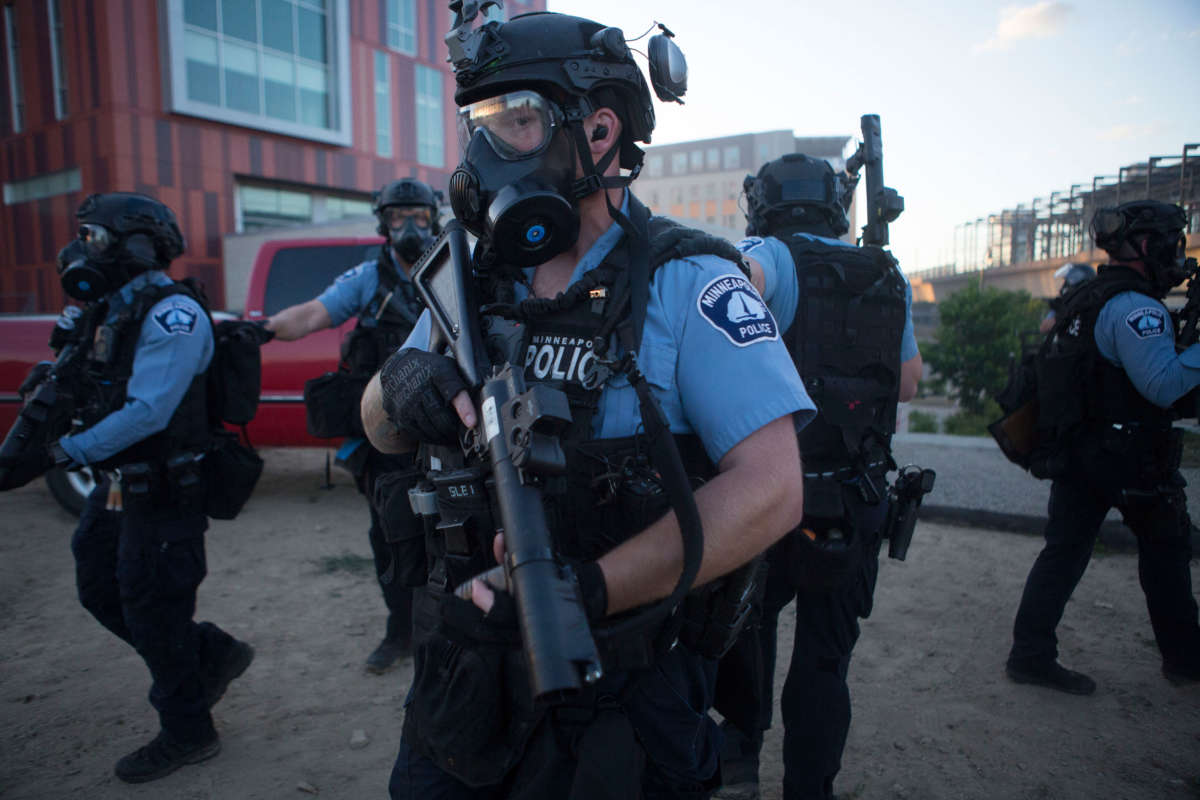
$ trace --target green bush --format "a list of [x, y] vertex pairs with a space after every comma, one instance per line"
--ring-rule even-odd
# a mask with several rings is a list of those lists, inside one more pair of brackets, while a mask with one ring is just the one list
[[951, 396], [966, 413], [979, 414], [984, 412], [985, 402], [1003, 389], [1008, 380], [1010, 360], [1022, 350], [1022, 333], [1036, 331], [1046, 306], [1025, 292], [1004, 291], [994, 287], [981, 287], [976, 281], [939, 304], [939, 325], [934, 342], [922, 346], [923, 355], [933, 371], [948, 382]]
[[946, 418], [943, 423], [943, 429], [945, 433], [953, 435], [970, 436], [988, 436], [987, 426], [1002, 416], [1002, 412], [994, 400], [988, 398], [984, 401], [982, 411], [974, 412], [963, 410]]
[[908, 431], [914, 433], [937, 433], [939, 428], [937, 417], [930, 413], [917, 410], [909, 411], [908, 420]]

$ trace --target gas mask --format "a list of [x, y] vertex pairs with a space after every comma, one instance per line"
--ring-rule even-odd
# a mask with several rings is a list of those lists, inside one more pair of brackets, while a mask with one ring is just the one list
[[80, 226], [78, 237], [59, 252], [56, 267], [63, 289], [68, 296], [83, 302], [92, 302], [100, 299], [138, 274], [158, 266], [153, 242], [148, 235], [139, 232], [121, 238], [102, 225], [86, 223]]
[[1157, 288], [1165, 292], [1182, 283], [1189, 275], [1195, 264], [1194, 260], [1186, 258], [1186, 236], [1179, 231], [1148, 237], [1145, 242], [1145, 261], [1150, 278]]
[[520, 90], [466, 105], [458, 111], [458, 135], [465, 157], [450, 179], [449, 194], [454, 215], [474, 234], [489, 241], [500, 262], [515, 267], [539, 266], [572, 246], [579, 235], [579, 217], [575, 185], [576, 162], [575, 149], [563, 123], [563, 115], [558, 106], [535, 91]]
[[416, 262], [425, 250], [432, 243], [433, 238], [428, 225], [423, 227], [418, 224], [416, 219], [409, 216], [400, 227], [388, 227], [388, 239], [398, 257], [407, 264], [412, 264]]

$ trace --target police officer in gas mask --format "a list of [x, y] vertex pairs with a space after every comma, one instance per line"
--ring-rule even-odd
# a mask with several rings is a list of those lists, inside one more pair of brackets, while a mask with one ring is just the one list
[[1058, 295], [1049, 301], [1049, 308], [1039, 326], [1039, 332], [1043, 334], [1047, 333], [1053, 328], [1057, 315], [1062, 308], [1064, 298], [1076, 287], [1080, 284], [1095, 277], [1097, 271], [1088, 263], [1067, 263], [1054, 272], [1054, 277], [1062, 281]]
[[[339, 460], [353, 472], [360, 491], [367, 497], [370, 516], [369, 538], [378, 578], [388, 612], [384, 637], [366, 659], [366, 670], [378, 674], [386, 671], [411, 648], [411, 591], [398, 558], [398, 543], [420, 532], [419, 523], [407, 512], [406, 492], [416, 477], [411, 456], [380, 454], [363, 438], [358, 411], [360, 395], [368, 379], [405, 340], [423, 308], [409, 276], [415, 262], [439, 233], [438, 206], [440, 194], [423, 182], [408, 178], [384, 184], [375, 197], [373, 210], [378, 220], [377, 232], [385, 238], [377, 257], [346, 271], [317, 298], [276, 312], [265, 324], [280, 340], [291, 341], [357, 317], [357, 324], [343, 343], [339, 370], [309, 383], [306, 394], [310, 432], [323, 437], [350, 437], [339, 453]], [[376, 501], [377, 489], [383, 476], [387, 474], [388, 498], [404, 502]], [[385, 525], [379, 509], [385, 503], [400, 513], [390, 513]]]
[[744, 181], [748, 236], [739, 243], [756, 283], [779, 322], [785, 343], [819, 410], [816, 420], [798, 433], [804, 472], [805, 515], [801, 525], [770, 551], [761, 622], [746, 631], [720, 664], [717, 708], [724, 716], [723, 787], [715, 796], [735, 800], [757, 799], [759, 758], [765, 730], [771, 725], [778, 614], [794, 598], [796, 619], [794, 643], [780, 705], [783, 722], [784, 797], [790, 800], [830, 798], [852, 715], [846, 674], [859, 631], [858, 620], [871, 612], [883, 526], [888, 512], [886, 473], [894, 467], [890, 450], [898, 403], [915, 397], [922, 366], [911, 319], [911, 289], [891, 254], [878, 247], [856, 247], [838, 238], [850, 230], [845, 205], [852, 196], [853, 183], [824, 161], [796, 152], [767, 163]]
[[[473, 257], [488, 359], [521, 368], [525, 384], [561, 387], [570, 408], [570, 421], [560, 435], [567, 474], [541, 488], [555, 558], [570, 561], [603, 666], [602, 676], [557, 702], [533, 700], [510, 593], [456, 570], [459, 563], [494, 563], [504, 549], [488, 503], [465, 505], [462, 498], [486, 498], [486, 484], [454, 485], [436, 501], [443, 523], [427, 526], [428, 584], [416, 593], [416, 672], [390, 788], [392, 798], [707, 797], [717, 780], [717, 730], [706, 714], [716, 664], [695, 639], [673, 636], [678, 619], [643, 615], [646, 605], [672, 594], [684, 566], [679, 524], [663, 495], [668, 464], [651, 463], [638, 385], [660, 406], [680, 455], [680, 483], [693, 486], [703, 528], [697, 587], [747, 562], [799, 520], [799, 464], [793, 428], [811, 415], [811, 405], [779, 339], [774, 319], [740, 269], [733, 246], [652, 216], [627, 187], [635, 176], [655, 120], [649, 89], [621, 31], [572, 16], [538, 11], [474, 28], [461, 14], [449, 38], [464, 159], [451, 179], [450, 198], [456, 217], [480, 238]], [[435, 486], [478, 466], [459, 438], [480, 419], [454, 361], [428, 349], [432, 324], [427, 311], [402, 349], [369, 385], [363, 401], [363, 426], [381, 451], [421, 449], [440, 454], [430, 473]], [[660, 99], [683, 94], [683, 56], [664, 36], [651, 43], [651, 76]], [[482, 536], [473, 553], [460, 553], [450, 537], [476, 524]], [[631, 373], [621, 353], [637, 353], [640, 374]], [[451, 592], [464, 584], [470, 601]]]
[[49, 446], [48, 464], [68, 468], [90, 466], [97, 480], [72, 539], [80, 603], [107, 629], [135, 648], [152, 675], [149, 699], [159, 716], [160, 731], [149, 743], [117, 761], [114, 773], [123, 781], [137, 783], [158, 779], [184, 765], [214, 757], [221, 747], [210, 711], [232, 680], [247, 670], [255, 651], [210, 622], [193, 622], [198, 587], [205, 576], [206, 485], [201, 467], [215, 424], [209, 405], [207, 375], [214, 352], [213, 331], [203, 295], [192, 282], [175, 282], [164, 272], [185, 248], [174, 213], [162, 203], [142, 194], [114, 193], [90, 195], [78, 209], [79, 236], [59, 254], [59, 274], [66, 294], [83, 304], [70, 341], [57, 344], [86, 354], [76, 385], [59, 387], [73, 399], [73, 430]]
[[1013, 641], [1006, 667], [1009, 679], [1087, 696], [1096, 690], [1093, 678], [1059, 664], [1056, 630], [1070, 596], [1087, 566], [1099, 527], [1110, 509], [1116, 506], [1137, 539], [1140, 579], [1165, 677], [1174, 682], [1200, 681], [1200, 629], [1190, 575], [1191, 527], [1179, 469], [1182, 432], [1171, 427], [1175, 418], [1195, 415], [1194, 402], [1176, 412], [1174, 405], [1200, 384], [1200, 345], [1177, 348], [1175, 324], [1161, 299], [1185, 278], [1186, 216], [1178, 206], [1148, 199], [1097, 210], [1090, 228], [1096, 244], [1110, 256], [1093, 280], [1084, 282], [1065, 296], [1054, 327], [1036, 357], [1039, 413], [1031, 473], [1052, 479], [1045, 544], [1029, 575], [1014, 624]]

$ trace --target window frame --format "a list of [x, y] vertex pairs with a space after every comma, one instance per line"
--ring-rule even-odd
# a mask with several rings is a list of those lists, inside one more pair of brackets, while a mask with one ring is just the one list
[[[384, 35], [384, 45], [389, 50], [409, 56], [416, 56], [418, 49], [418, 40], [420, 35], [419, 12], [416, 0], [380, 0], [384, 5], [385, 30]], [[412, 44], [411, 49], [400, 46], [392, 46], [390, 42], [391, 31], [394, 27], [403, 34], [406, 30], [399, 20], [393, 21], [391, 13], [393, 1], [407, 3], [412, 12], [412, 26], [410, 34]]]
[[[391, 57], [388, 49], [373, 51], [372, 78], [375, 119], [375, 152], [382, 158], [393, 158], [395, 150], [394, 133], [392, 124], [391, 81]], [[383, 81], [379, 79], [381, 66], [383, 70]], [[381, 146], [385, 141], [387, 146]]]
[[[416, 62], [413, 69], [414, 93], [414, 124], [416, 161], [423, 166], [438, 168], [445, 168], [446, 164], [445, 88], [445, 75], [440, 69]], [[422, 135], [422, 121], [436, 118], [439, 137], [426, 139]], [[422, 92], [422, 77], [431, 74], [437, 77], [437, 93]], [[440, 157], [437, 161], [425, 158], [423, 151], [435, 146]], [[424, 97], [437, 99], [436, 111], [422, 102]]]
[[4, 7], [4, 30], [9, 81], [10, 121], [12, 132], [17, 135], [25, 130], [25, 105], [20, 60], [20, 49], [15, 30], [16, 26], [15, 6], [7, 3]]
[[[335, 125], [325, 128], [266, 116], [265, 112], [257, 114], [192, 100], [187, 95], [184, 6], [184, 0], [159, 0], [160, 18], [164, 29], [162, 58], [164, 70], [164, 90], [167, 107], [173, 112], [239, 126], [350, 147], [353, 142], [353, 117], [351, 111], [351, 98], [349, 0], [329, 0], [331, 8], [327, 12], [327, 45], [333, 56], [326, 62], [330, 75], [329, 88], [334, 95], [329, 110]], [[262, 31], [258, 32], [257, 50], [262, 51]]]
[[69, 115], [68, 88], [65, 72], [65, 62], [61, 39], [63, 33], [65, 29], [65, 23], [61, 15], [60, 0], [47, 0], [47, 8], [51, 57], [53, 97], [55, 118], [60, 120]]

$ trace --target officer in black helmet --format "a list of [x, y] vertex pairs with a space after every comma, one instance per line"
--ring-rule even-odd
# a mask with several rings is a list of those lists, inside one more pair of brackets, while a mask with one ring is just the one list
[[183, 765], [205, 761], [221, 749], [210, 710], [253, 659], [254, 650], [210, 622], [193, 622], [198, 587], [205, 576], [205, 484], [199, 464], [209, 446], [212, 427], [206, 377], [214, 351], [213, 333], [204, 298], [193, 283], [175, 282], [164, 272], [184, 251], [184, 242], [172, 210], [148, 196], [128, 192], [90, 195], [78, 209], [79, 237], [60, 252], [58, 267], [65, 293], [84, 304], [75, 326], [77, 337], [59, 347], [88, 348], [82, 379], [70, 389], [75, 423], [71, 432], [50, 446], [47, 464], [68, 468], [89, 466], [98, 479], [71, 540], [80, 602], [106, 628], [135, 648], [153, 677], [149, 698], [159, 715], [160, 731], [149, 743], [117, 761], [114, 773], [123, 781], [139, 783], [163, 777]]
[[1054, 277], [1062, 281], [1058, 296], [1049, 301], [1049, 309], [1039, 326], [1039, 333], [1048, 333], [1053, 327], [1058, 312], [1061, 308], [1064, 297], [1074, 288], [1085, 281], [1093, 279], [1096, 275], [1096, 270], [1088, 263], [1067, 263], [1054, 272]]
[[[279, 311], [265, 323], [283, 341], [295, 340], [357, 317], [357, 324], [343, 344], [339, 372], [325, 376], [317, 390], [311, 382], [305, 397], [313, 435], [349, 438], [339, 451], [339, 460], [353, 472], [359, 489], [367, 497], [370, 516], [369, 540], [388, 615], [384, 637], [366, 659], [366, 670], [380, 675], [410, 650], [412, 626], [411, 588], [397, 549], [420, 532], [419, 522], [410, 514], [390, 514], [385, 525], [378, 508], [387, 501], [375, 495], [381, 475], [402, 472], [404, 480], [390, 480], [389, 498], [403, 496], [416, 477], [411, 456], [380, 454], [363, 438], [358, 411], [359, 398], [367, 380], [405, 340], [423, 309], [409, 276], [413, 265], [439, 232], [439, 193], [421, 181], [408, 178], [386, 183], [376, 195], [372, 208], [378, 220], [377, 232], [385, 238], [377, 257], [346, 271], [317, 298]], [[403, 511], [408, 503], [388, 504]]]
[[891, 254], [878, 247], [856, 247], [838, 238], [850, 229], [845, 204], [852, 195], [853, 183], [823, 160], [796, 153], [765, 163], [755, 176], [746, 176], [747, 237], [739, 243], [763, 296], [777, 318], [787, 347], [818, 409], [818, 417], [798, 434], [804, 470], [804, 520], [770, 551], [761, 622], [749, 628], [720, 663], [716, 709], [724, 715], [723, 786], [716, 796], [733, 800], [758, 798], [758, 766], [764, 731], [771, 725], [778, 613], [794, 599], [796, 618], [794, 644], [780, 705], [784, 728], [784, 796], [790, 800], [830, 798], [852, 716], [846, 673], [859, 632], [858, 619], [870, 614], [884, 523], [888, 510], [885, 474], [895, 466], [889, 449], [898, 403], [914, 397], [922, 366], [911, 319], [911, 289]]
[[1097, 211], [1090, 227], [1096, 244], [1110, 255], [1094, 280], [1084, 282], [1064, 297], [1062, 310], [1038, 357], [1038, 440], [1031, 472], [1053, 480], [1043, 549], [1030, 572], [1016, 617], [1006, 674], [1015, 682], [1037, 684], [1073, 694], [1090, 695], [1096, 690], [1094, 679], [1059, 664], [1056, 630], [1070, 596], [1087, 566], [1100, 523], [1115, 505], [1138, 540], [1140, 580], [1166, 677], [1173, 682], [1200, 681], [1200, 630], [1190, 577], [1191, 529], [1179, 468], [1181, 432], [1173, 428], [1174, 404], [1200, 384], [1200, 344], [1178, 351], [1174, 321], [1161, 299], [1186, 277], [1185, 238], [1186, 218], [1179, 206], [1143, 199]]
[[[390, 787], [392, 798], [707, 798], [717, 780], [717, 730], [707, 715], [715, 667], [704, 636], [673, 636], [676, 623], [705, 621], [644, 614], [646, 606], [674, 592], [686, 563], [676, 514], [670, 511], [662, 484], [668, 471], [687, 494], [693, 485], [703, 531], [696, 544], [699, 587], [746, 563], [798, 521], [800, 474], [793, 427], [807, 420], [812, 408], [779, 338], [773, 318], [740, 268], [732, 245], [652, 216], [626, 187], [636, 174], [655, 119], [649, 90], [620, 30], [577, 17], [541, 12], [471, 27], [474, 4], [466, 4], [449, 39], [464, 160], [450, 180], [450, 200], [457, 219], [480, 238], [474, 255], [488, 359], [518, 366], [529, 385], [562, 387], [571, 418], [561, 435], [566, 475], [541, 487], [554, 555], [571, 563], [603, 668], [576, 692], [555, 702], [534, 701], [510, 594], [455, 570], [462, 559], [502, 559], [503, 536], [493, 540], [494, 524], [455, 500], [478, 495], [454, 482], [436, 501], [441, 524], [428, 526], [429, 584], [415, 594], [416, 677], [406, 705], [403, 736]], [[459, 438], [479, 419], [454, 360], [429, 352], [429, 313], [368, 388], [363, 401], [364, 427], [379, 449], [433, 448], [440, 455], [430, 474], [442, 485], [478, 464]], [[664, 34], [650, 42], [651, 76], [660, 99], [683, 94], [684, 60]], [[646, 438], [662, 416], [659, 443], [679, 450], [676, 466], [659, 462]], [[472, 521], [485, 536], [466, 553], [459, 542]], [[641, 374], [632, 374], [623, 355], [636, 355]], [[471, 601], [450, 591], [464, 584]]]

